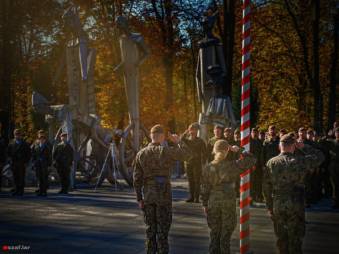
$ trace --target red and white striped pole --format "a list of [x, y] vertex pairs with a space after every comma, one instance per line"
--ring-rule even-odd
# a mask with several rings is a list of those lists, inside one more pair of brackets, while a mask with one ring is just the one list
[[[246, 151], [250, 151], [250, 79], [251, 75], [250, 62], [250, 49], [251, 45], [250, 30], [251, 25], [250, 22], [250, 0], [243, 0], [242, 11], [243, 11], [242, 24], [242, 81], [241, 85], [242, 89], [241, 100], [241, 125], [240, 129], [241, 133], [241, 145]], [[250, 253], [250, 174], [251, 170], [249, 169], [240, 175], [240, 254], [245, 254]]]

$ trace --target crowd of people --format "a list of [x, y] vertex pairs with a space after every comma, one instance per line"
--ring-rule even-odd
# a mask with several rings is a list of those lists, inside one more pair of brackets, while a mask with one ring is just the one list
[[13, 133], [14, 137], [7, 146], [4, 139], [0, 136], [0, 183], [2, 183], [2, 171], [6, 163], [9, 161], [11, 166], [11, 170], [13, 175], [14, 187], [12, 190], [12, 196], [24, 196], [26, 169], [29, 162], [31, 162], [33, 170], [35, 171], [38, 184], [38, 188], [35, 193], [39, 196], [47, 196], [48, 182], [49, 168], [53, 163], [58, 173], [60, 179], [61, 187], [59, 194], [68, 194], [70, 182], [70, 177], [71, 167], [73, 163], [73, 148], [67, 141], [67, 132], [60, 133], [61, 142], [57, 144], [53, 149], [47, 138], [44, 130], [39, 130], [37, 134], [37, 139], [31, 145], [24, 140], [21, 129], [15, 129]]
[[[239, 176], [244, 170], [251, 169], [251, 193], [252, 203], [265, 202], [269, 213], [272, 219], [280, 253], [302, 253], [302, 241], [305, 231], [305, 208], [316, 203], [324, 197], [332, 198], [334, 210], [339, 208], [339, 128], [337, 121], [325, 137], [317, 136], [314, 130], [301, 127], [295, 132], [288, 132], [284, 129], [277, 131], [274, 125], [269, 126], [267, 132], [253, 127], [250, 136], [250, 151], [245, 153], [240, 144], [240, 131], [216, 125], [213, 130], [214, 135], [206, 142], [198, 136], [199, 124], [193, 122], [181, 136], [174, 134], [165, 135], [164, 127], [156, 125], [150, 130], [151, 142], [138, 152], [134, 161], [133, 182], [139, 207], [143, 210], [146, 227], [146, 253], [169, 253], [168, 235], [172, 221], [172, 205], [171, 174], [174, 164], [179, 161], [184, 162], [189, 185], [189, 196], [187, 202], [201, 203], [210, 229], [210, 253], [230, 253], [230, 244], [231, 236], [237, 224], [236, 207], [236, 199], [239, 194]], [[7, 146], [0, 135], [0, 169], [10, 160], [14, 183], [13, 196], [20, 196], [24, 194], [26, 166], [30, 161], [35, 172], [39, 187], [35, 192], [40, 196], [46, 196], [48, 187], [48, 169], [53, 163], [59, 175], [61, 187], [60, 194], [67, 194], [70, 186], [70, 172], [73, 161], [73, 148], [67, 141], [67, 133], [63, 132], [60, 136], [61, 142], [53, 148], [42, 129], [38, 132], [36, 141], [30, 146], [22, 137], [22, 132], [17, 128], [12, 139]]]
[[158, 124], [151, 129], [151, 143], [137, 154], [134, 167], [134, 186], [139, 206], [144, 212], [146, 228], [146, 247], [147, 253], [169, 253], [168, 235], [172, 220], [172, 202], [170, 176], [171, 169], [175, 161], [184, 161], [188, 180], [190, 196], [186, 202], [202, 203], [203, 210], [206, 215], [208, 227], [210, 228], [210, 253], [230, 253], [230, 242], [231, 236], [237, 224], [236, 217], [236, 198], [239, 193], [239, 174], [251, 167], [251, 192], [252, 200], [259, 202], [265, 201], [272, 220], [277, 238], [277, 246], [280, 253], [302, 253], [302, 241], [305, 231], [305, 207], [316, 203], [323, 197], [333, 197], [333, 208], [338, 208], [339, 170], [339, 127], [337, 121], [326, 137], [318, 137], [314, 130], [301, 127], [295, 132], [287, 132], [284, 128], [277, 133], [276, 126], [270, 125], [267, 132], [260, 131], [256, 128], [251, 129], [250, 152], [244, 152], [240, 145], [240, 131], [216, 125], [214, 129], [214, 136], [206, 143], [198, 136], [199, 124], [193, 122], [181, 136], [168, 134], [166, 143], [164, 128]]

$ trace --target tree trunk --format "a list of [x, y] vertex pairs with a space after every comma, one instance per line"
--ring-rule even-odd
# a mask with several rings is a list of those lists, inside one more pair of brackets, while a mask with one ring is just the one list
[[333, 33], [334, 42], [333, 40], [334, 46], [333, 44], [332, 63], [330, 73], [330, 91], [329, 95], [328, 114], [328, 129], [331, 129], [336, 119], [336, 114], [337, 108], [336, 101], [337, 93], [336, 89], [337, 85], [338, 67], [338, 54], [339, 32], [339, 11], [337, 7], [336, 13], [334, 16], [334, 35]]
[[319, 31], [320, 9], [320, 0], [313, 0], [313, 76], [313, 80], [314, 106], [313, 112], [314, 122], [314, 128], [318, 133], [322, 133], [323, 123], [322, 119], [323, 111], [322, 95], [321, 93], [319, 77]]

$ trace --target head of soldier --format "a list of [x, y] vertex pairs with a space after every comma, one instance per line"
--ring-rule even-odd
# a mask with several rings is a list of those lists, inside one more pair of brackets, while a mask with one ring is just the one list
[[228, 127], [224, 129], [224, 136], [227, 140], [228, 139], [232, 138], [233, 132], [232, 134], [232, 129]]
[[193, 123], [189, 126], [188, 130], [189, 134], [191, 137], [192, 138], [196, 138], [198, 134], [199, 128], [199, 124], [197, 123]]
[[215, 125], [214, 128], [214, 136], [219, 139], [222, 138], [223, 132], [223, 127], [219, 125]]
[[19, 129], [15, 129], [13, 135], [14, 133], [14, 137], [16, 140], [20, 140], [22, 138], [21, 131]]
[[286, 128], [285, 130], [284, 128], [280, 130], [279, 133], [279, 137], [280, 139], [283, 135], [287, 134]]
[[264, 132], [263, 130], [259, 132], [259, 140], [264, 141], [265, 139], [266, 134], [265, 131]]
[[150, 138], [151, 136], [152, 143], [161, 144], [165, 141], [165, 138], [164, 129], [160, 124], [156, 124], [158, 125], [153, 126], [150, 131]]
[[230, 147], [227, 141], [225, 140], [219, 140], [215, 142], [213, 149], [214, 159], [212, 162], [212, 164], [216, 164], [222, 161], [226, 158]]
[[336, 128], [335, 129], [335, 136], [336, 140], [338, 140], [339, 142], [339, 127], [338, 127]]
[[305, 140], [307, 136], [307, 132], [305, 128], [304, 127], [300, 127], [298, 131], [298, 139], [301, 140]]
[[307, 132], [307, 140], [313, 141], [315, 137], [315, 134], [313, 130], [312, 129], [308, 129]]
[[271, 138], [274, 138], [276, 135], [276, 129], [275, 125], [271, 125], [270, 127], [269, 125], [268, 133]]
[[259, 135], [258, 129], [256, 128], [252, 128], [251, 133], [251, 138], [254, 139], [258, 139]]
[[38, 141], [41, 143], [45, 143], [46, 141], [46, 136], [44, 130], [39, 130], [38, 133]]
[[62, 132], [64, 133], [61, 133], [60, 137], [61, 141], [65, 143], [66, 141], [67, 143], [67, 138], [68, 136], [66, 132]]
[[283, 152], [294, 153], [294, 152], [296, 148], [296, 141], [294, 133], [290, 133], [283, 135], [280, 139], [280, 145], [279, 143], [280, 151]]
[[238, 128], [236, 131], [235, 129], [234, 136], [234, 141], [240, 141], [241, 137], [240, 131]]

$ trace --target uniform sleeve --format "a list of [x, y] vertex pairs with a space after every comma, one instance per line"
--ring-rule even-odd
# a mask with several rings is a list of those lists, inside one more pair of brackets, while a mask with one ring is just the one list
[[175, 161], [187, 161], [191, 158], [192, 154], [191, 150], [189, 148], [185, 142], [184, 140], [181, 140], [178, 145], [177, 145], [173, 147], [167, 147], [166, 151], [166, 155], [170, 158]]
[[266, 205], [268, 209], [272, 210], [273, 208], [273, 198], [272, 194], [273, 190], [272, 177], [271, 170], [272, 164], [271, 166], [270, 160], [263, 169], [263, 195], [266, 201]]
[[212, 188], [211, 184], [209, 180], [209, 166], [206, 166], [203, 171], [203, 174], [201, 186], [201, 193], [202, 205], [205, 207], [207, 207], [211, 189]]
[[140, 164], [139, 157], [139, 155], [138, 154], [133, 163], [134, 170], [133, 173], [133, 185], [136, 193], [137, 199], [137, 201], [139, 201], [143, 199], [142, 195], [143, 181], [143, 176], [144, 174], [143, 169]]

